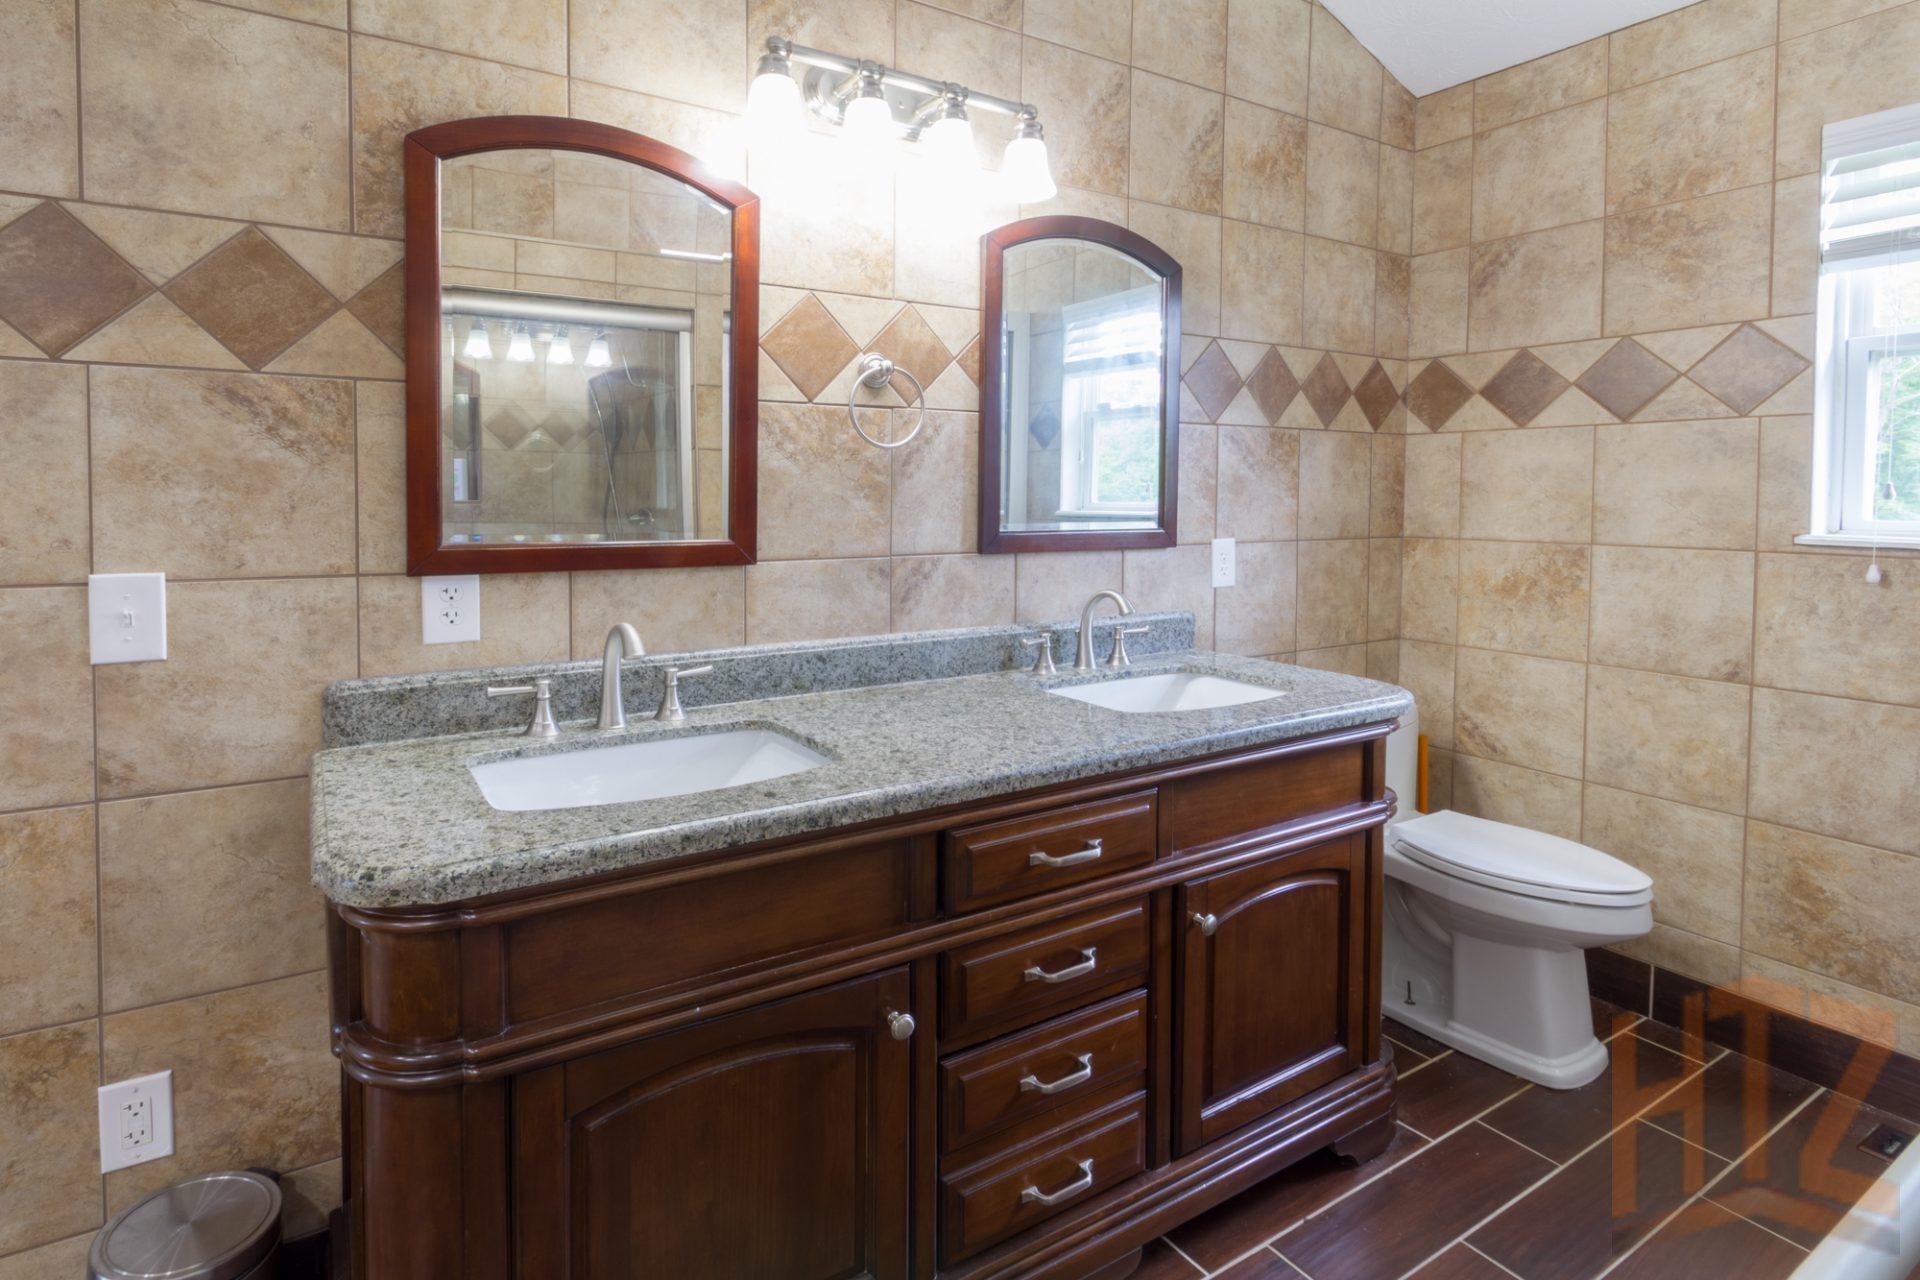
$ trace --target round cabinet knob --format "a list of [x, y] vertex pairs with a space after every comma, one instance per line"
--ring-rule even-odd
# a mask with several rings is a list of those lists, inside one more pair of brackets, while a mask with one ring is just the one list
[[910, 1014], [890, 1011], [887, 1016], [887, 1025], [893, 1039], [903, 1041], [908, 1039], [913, 1035], [916, 1028], [916, 1021]]
[[1219, 922], [1217, 917], [1213, 914], [1192, 913], [1190, 919], [1203, 935], [1211, 937], [1216, 933]]

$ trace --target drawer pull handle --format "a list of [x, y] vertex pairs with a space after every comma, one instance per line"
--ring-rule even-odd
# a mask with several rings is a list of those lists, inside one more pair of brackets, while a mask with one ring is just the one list
[[1073, 866], [1099, 860], [1103, 853], [1102, 839], [1092, 839], [1084, 849], [1068, 855], [1057, 856], [1041, 851], [1031, 852], [1028, 859], [1029, 866], [1058, 868]]
[[1204, 936], [1212, 937], [1216, 932], [1220, 923], [1217, 916], [1211, 913], [1204, 914], [1198, 913], [1192, 913], [1190, 918], [1192, 923], [1197, 927]]
[[1093, 972], [1097, 968], [1096, 947], [1086, 947], [1081, 950], [1082, 960], [1064, 969], [1050, 972], [1035, 965], [1024, 969], [1024, 980], [1054, 984], [1081, 977]]
[[1029, 1074], [1022, 1077], [1019, 1083], [1022, 1092], [1036, 1092], [1046, 1096], [1084, 1083], [1091, 1079], [1093, 1074], [1091, 1054], [1081, 1054], [1076, 1056], [1080, 1067], [1072, 1073], [1050, 1082], [1041, 1082], [1036, 1076]]
[[1049, 1206], [1056, 1205], [1083, 1193], [1092, 1187], [1094, 1182], [1091, 1158], [1078, 1161], [1080, 1176], [1073, 1182], [1050, 1193], [1040, 1191], [1037, 1186], [1029, 1185], [1022, 1190], [1021, 1199], [1023, 1203], [1035, 1202]]

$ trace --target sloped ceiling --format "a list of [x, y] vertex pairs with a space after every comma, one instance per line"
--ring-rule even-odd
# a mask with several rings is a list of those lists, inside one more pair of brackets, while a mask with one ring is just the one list
[[1325, 6], [1415, 96], [1424, 96], [1687, 6], [1695, 0], [1321, 0]]

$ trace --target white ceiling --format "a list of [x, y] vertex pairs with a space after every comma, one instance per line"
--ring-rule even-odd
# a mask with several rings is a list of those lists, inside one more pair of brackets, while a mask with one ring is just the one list
[[1687, 6], [1691, 0], [1363, 0], [1321, 0], [1324, 5], [1416, 96], [1424, 96]]

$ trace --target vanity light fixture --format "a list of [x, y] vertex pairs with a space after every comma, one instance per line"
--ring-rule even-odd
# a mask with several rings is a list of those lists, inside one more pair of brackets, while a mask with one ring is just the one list
[[507, 360], [518, 362], [533, 362], [534, 356], [530, 335], [524, 326], [516, 325], [511, 332], [507, 353]]
[[493, 353], [490, 339], [484, 322], [477, 319], [472, 322], [462, 353], [465, 358], [473, 360], [488, 360], [492, 358]]
[[569, 330], [563, 327], [553, 334], [549, 340], [547, 359], [548, 365], [570, 365], [574, 363], [574, 358]]
[[795, 44], [780, 36], [771, 36], [749, 90], [748, 113], [759, 141], [773, 141], [791, 132], [799, 123], [801, 105], [818, 117], [843, 128], [850, 139], [877, 157], [891, 154], [892, 141], [924, 142], [938, 161], [970, 174], [979, 166], [968, 113], [973, 107], [1015, 117], [1019, 128], [1006, 150], [1002, 173], [1009, 197], [1022, 204], [1049, 200], [1058, 191], [1050, 174], [1044, 135], [1035, 106], [975, 92], [960, 84], [929, 79], [876, 63]]
[[590, 344], [583, 363], [586, 368], [608, 368], [612, 363], [608, 341], [604, 331], [599, 331]]

